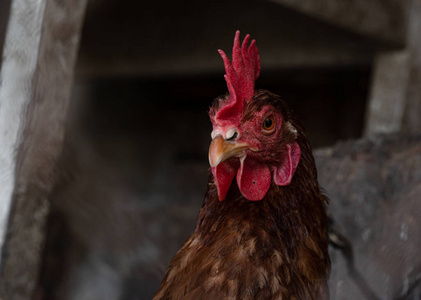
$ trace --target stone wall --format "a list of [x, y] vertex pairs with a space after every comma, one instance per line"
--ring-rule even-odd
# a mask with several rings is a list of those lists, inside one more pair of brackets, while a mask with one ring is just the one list
[[[321, 184], [325, 189], [331, 200], [329, 207], [339, 230], [351, 241], [354, 251], [356, 269], [370, 289], [376, 294], [378, 299], [419, 299], [421, 295], [421, 259], [419, 253], [421, 246], [421, 204], [420, 200], [421, 184], [421, 136], [378, 135], [368, 139], [354, 141], [340, 142], [333, 147], [316, 151], [315, 155]], [[344, 257], [340, 252], [332, 249], [331, 258], [333, 263], [330, 288], [332, 299], [362, 299], [366, 292], [349, 276]]]

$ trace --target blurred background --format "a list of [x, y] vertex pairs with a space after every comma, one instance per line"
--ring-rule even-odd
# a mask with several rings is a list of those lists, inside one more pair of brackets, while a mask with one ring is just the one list
[[[261, 58], [262, 71], [255, 87], [270, 90], [285, 99], [304, 122], [316, 154], [322, 184], [331, 198], [331, 209], [339, 229], [352, 241], [356, 254], [356, 262], [363, 279], [380, 299], [420, 299], [421, 263], [417, 257], [421, 243], [417, 233], [421, 227], [419, 205], [414, 199], [401, 214], [394, 214], [396, 223], [385, 233], [385, 225], [390, 219], [391, 206], [408, 205], [403, 199], [419, 197], [421, 175], [418, 169], [402, 168], [402, 160], [409, 166], [421, 166], [416, 154], [421, 147], [414, 131], [397, 130], [385, 138], [377, 136], [366, 142], [364, 138], [377, 129], [367, 125], [371, 102], [397, 80], [382, 81], [378, 68], [393, 74], [392, 65], [378, 61], [384, 53], [392, 56], [408, 49], [408, 28], [420, 19], [410, 18], [411, 1], [319, 1], [221, 1], [144, 1], [90, 0], [86, 10], [74, 80], [59, 182], [54, 189], [38, 290], [42, 299], [151, 299], [159, 285], [169, 261], [192, 231], [206, 188], [209, 167], [207, 157], [211, 128], [207, 112], [213, 99], [227, 91], [222, 60], [216, 50], [221, 48], [230, 55], [235, 31], [239, 28], [242, 37], [249, 33], [257, 42]], [[349, 277], [345, 261], [338, 250], [332, 249], [331, 299], [364, 299], [364, 291]], [[409, 149], [411, 153], [401, 154], [398, 162], [384, 167], [395, 155]], [[409, 51], [418, 58], [420, 46], [416, 44]], [[400, 248], [390, 248], [396, 241], [407, 242]], [[3, 0], [0, 15], [5, 12], [9, 2]], [[405, 175], [407, 188], [401, 189], [400, 181]], [[420, 73], [413, 74], [413, 81], [420, 80]], [[404, 251], [404, 258], [393, 256]], [[405, 99], [396, 99], [397, 106]]]

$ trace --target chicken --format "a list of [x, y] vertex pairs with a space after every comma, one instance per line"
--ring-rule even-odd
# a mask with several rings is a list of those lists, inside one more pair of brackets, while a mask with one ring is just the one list
[[317, 173], [311, 148], [302, 125], [285, 102], [278, 96], [266, 90], [254, 90], [255, 82], [260, 72], [260, 58], [254, 39], [248, 47], [250, 36], [246, 36], [240, 48], [240, 31], [235, 34], [232, 63], [223, 51], [219, 50], [224, 62], [226, 73], [225, 77], [229, 94], [216, 98], [209, 112], [213, 127], [209, 156], [211, 172], [205, 197], [197, 219], [195, 230], [172, 260], [154, 299], [329, 299], [329, 294], [327, 282], [330, 270], [328, 251], [327, 219], [325, 209], [327, 197], [322, 194], [317, 179]]

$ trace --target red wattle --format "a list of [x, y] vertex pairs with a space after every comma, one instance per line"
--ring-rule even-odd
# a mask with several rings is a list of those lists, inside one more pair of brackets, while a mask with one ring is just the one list
[[265, 196], [270, 188], [271, 182], [271, 174], [269, 168], [266, 164], [261, 163], [251, 158], [247, 157], [241, 163], [240, 168], [237, 173], [237, 183], [241, 193], [245, 198], [249, 200], [254, 201], [262, 200]]
[[215, 167], [212, 167], [211, 169], [214, 179], [215, 184], [217, 188], [219, 201], [223, 201], [229, 189], [233, 179], [239, 167], [239, 163], [237, 159], [235, 160], [231, 160], [225, 161], [219, 164]]

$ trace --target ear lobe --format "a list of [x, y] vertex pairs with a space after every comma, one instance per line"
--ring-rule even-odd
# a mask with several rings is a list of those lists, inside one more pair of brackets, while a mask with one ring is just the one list
[[290, 184], [299, 162], [301, 154], [301, 150], [297, 142], [291, 144], [287, 144], [287, 151], [286, 156], [284, 160], [280, 166], [274, 167], [274, 182], [279, 186], [285, 186]]

